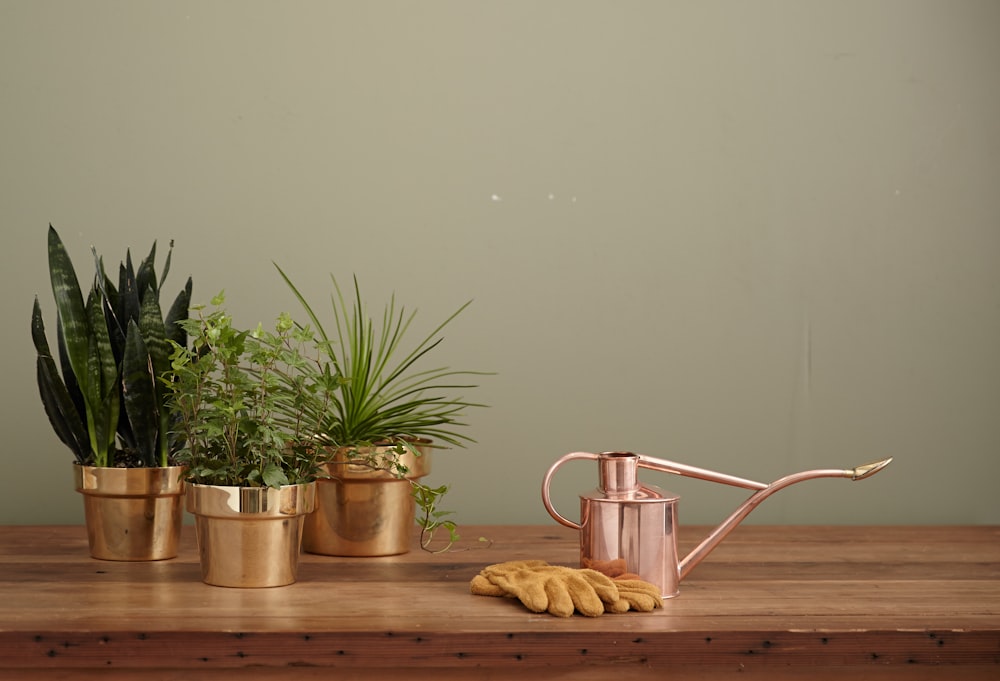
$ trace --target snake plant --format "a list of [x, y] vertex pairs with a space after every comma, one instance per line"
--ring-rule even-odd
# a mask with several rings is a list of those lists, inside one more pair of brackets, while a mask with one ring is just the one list
[[170, 269], [170, 251], [167, 256], [159, 280], [155, 270], [156, 243], [136, 270], [129, 251], [120, 266], [117, 287], [106, 274], [102, 259], [94, 249], [95, 273], [88, 294], [85, 299], [73, 263], [57, 231], [50, 225], [48, 233], [48, 265], [56, 311], [57, 356], [50, 351], [39, 301], [36, 295], [30, 328], [37, 355], [37, 378], [41, 400], [56, 435], [73, 453], [77, 463], [102, 467], [148, 467], [169, 465], [177, 446], [170, 436], [169, 390], [160, 379], [169, 369], [170, 341], [186, 344], [186, 333], [176, 322], [187, 318], [192, 286], [190, 277], [163, 318], [158, 296]]

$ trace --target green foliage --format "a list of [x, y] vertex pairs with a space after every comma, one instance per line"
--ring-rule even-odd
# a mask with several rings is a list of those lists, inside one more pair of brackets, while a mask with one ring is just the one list
[[319, 468], [318, 423], [309, 416], [322, 412], [329, 398], [324, 386], [306, 381], [303, 373], [315, 370], [316, 360], [305, 355], [305, 348], [313, 348], [313, 334], [308, 328], [297, 326], [286, 313], [277, 318], [273, 333], [259, 325], [253, 331], [234, 328], [232, 317], [221, 307], [225, 296], [221, 293], [212, 300], [213, 311], [197, 305], [198, 317], [180, 323], [190, 337], [190, 348], [171, 341], [170, 363], [175, 379], [167, 384], [173, 393], [172, 403], [178, 418], [177, 430], [184, 443], [177, 459], [189, 466], [188, 478], [196, 483], [248, 487], [276, 487], [315, 480]]
[[[425, 368], [419, 363], [444, 340], [439, 333], [472, 302], [466, 302], [411, 348], [405, 349], [406, 334], [416, 314], [396, 305], [395, 296], [384, 306], [381, 323], [378, 328], [366, 312], [356, 276], [353, 294], [348, 302], [335, 278], [331, 277], [334, 291], [331, 296], [334, 330], [328, 334], [318, 315], [280, 266], [274, 265], [303, 308], [316, 331], [319, 347], [325, 358], [309, 376], [309, 381], [330, 391], [332, 398], [323, 413], [314, 415], [324, 436], [337, 446], [351, 448], [353, 462], [383, 468], [402, 478], [408, 472], [398, 457], [407, 451], [420, 454], [410, 443], [422, 440], [439, 447], [441, 442], [460, 447], [475, 441], [460, 430], [468, 425], [462, 420], [466, 409], [486, 406], [453, 396], [451, 392], [476, 388], [476, 384], [467, 382], [468, 377], [490, 375], [486, 372], [452, 370], [448, 367]], [[437, 506], [448, 487], [431, 488], [411, 480], [418, 509], [417, 520], [423, 531], [421, 545], [426, 549], [435, 530], [443, 527], [449, 531], [452, 543], [458, 537], [455, 523], [444, 518], [452, 512], [438, 510]], [[391, 445], [389, 456], [374, 462], [364, 455], [375, 446]]]
[[490, 375], [486, 372], [458, 371], [445, 367], [424, 369], [416, 365], [444, 340], [437, 335], [472, 302], [465, 303], [408, 351], [401, 349], [407, 331], [416, 313], [397, 308], [394, 295], [384, 308], [381, 325], [377, 328], [367, 315], [356, 277], [350, 304], [333, 277], [334, 293], [331, 297], [335, 335], [328, 334], [317, 314], [281, 268], [275, 266], [304, 309], [316, 331], [320, 348], [327, 360], [310, 379], [335, 388], [334, 397], [321, 421], [324, 433], [337, 445], [359, 447], [424, 439], [461, 446], [475, 441], [459, 430], [467, 425], [462, 420], [465, 408], [486, 406], [449, 395], [451, 391], [475, 388], [477, 384], [454, 381], [459, 377]]
[[158, 297], [170, 267], [169, 252], [159, 281], [155, 272], [156, 242], [137, 270], [133, 266], [129, 250], [120, 266], [117, 287], [105, 273], [101, 258], [94, 251], [95, 271], [90, 290], [85, 300], [72, 261], [55, 228], [48, 227], [48, 257], [50, 277], [57, 313], [58, 366], [47, 341], [40, 304], [36, 295], [32, 316], [32, 339], [37, 352], [36, 368], [39, 390], [45, 410], [59, 439], [71, 449], [78, 463], [99, 466], [168, 466], [177, 444], [170, 442], [167, 391], [157, 379], [168, 368], [166, 357], [168, 337], [183, 345], [186, 337], [175, 321], [186, 318], [192, 285], [190, 277], [163, 320]]
[[450, 537], [444, 547], [433, 552], [444, 552], [460, 539], [457, 529], [457, 524], [447, 516], [453, 515], [453, 511], [442, 511], [437, 509], [438, 504], [448, 490], [448, 486], [444, 485], [434, 488], [422, 484], [416, 481], [411, 481], [412, 493], [420, 513], [416, 520], [421, 529], [420, 545], [422, 549], [429, 550], [437, 530], [444, 528]]

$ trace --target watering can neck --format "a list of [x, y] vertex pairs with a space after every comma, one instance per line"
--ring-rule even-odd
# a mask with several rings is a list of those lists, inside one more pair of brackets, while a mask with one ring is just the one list
[[630, 496], [640, 489], [637, 477], [639, 460], [638, 456], [627, 453], [610, 452], [599, 455], [598, 460], [598, 489], [609, 497]]

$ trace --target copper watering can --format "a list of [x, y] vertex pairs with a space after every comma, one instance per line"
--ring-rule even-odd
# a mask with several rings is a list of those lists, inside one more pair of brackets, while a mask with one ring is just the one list
[[[791, 474], [770, 483], [762, 483], [648, 456], [626, 452], [609, 452], [601, 453], [575, 452], [563, 456], [550, 467], [543, 479], [542, 498], [546, 509], [554, 519], [565, 526], [580, 530], [581, 566], [598, 570], [613, 577], [623, 573], [636, 574], [644, 580], [659, 586], [665, 599], [679, 594], [679, 582], [745, 518], [766, 497], [794, 483], [816, 478], [831, 477], [861, 480], [878, 472], [891, 462], [890, 458], [849, 469], [820, 469]], [[750, 489], [756, 491], [684, 558], [678, 560], [676, 539], [677, 522], [676, 507], [679, 497], [654, 486], [638, 483], [637, 474], [639, 467]], [[598, 461], [599, 488], [581, 496], [581, 511], [579, 524], [567, 519], [556, 511], [550, 499], [549, 488], [554, 473], [566, 462], [582, 459]]]

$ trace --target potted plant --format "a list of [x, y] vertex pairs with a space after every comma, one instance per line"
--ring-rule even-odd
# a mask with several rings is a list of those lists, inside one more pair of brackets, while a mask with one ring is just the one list
[[350, 303], [332, 276], [333, 331], [329, 334], [315, 311], [285, 272], [275, 265], [310, 320], [326, 362], [317, 366], [310, 379], [318, 385], [329, 386], [333, 391], [325, 412], [314, 415], [323, 437], [333, 443], [324, 466], [326, 476], [318, 481], [317, 509], [306, 521], [303, 544], [306, 551], [327, 555], [356, 556], [390, 555], [408, 552], [414, 520], [421, 527], [420, 547], [427, 549], [436, 528], [446, 528], [452, 543], [457, 538], [456, 525], [437, 505], [448, 486], [430, 488], [419, 481], [430, 472], [431, 451], [446, 444], [460, 447], [475, 441], [461, 431], [466, 408], [484, 406], [450, 394], [454, 391], [478, 387], [461, 379], [486, 373], [426, 367], [419, 363], [444, 340], [438, 334], [472, 302], [465, 303], [410, 349], [404, 349], [404, 338], [416, 313], [397, 306], [394, 295], [385, 306], [379, 328], [367, 315], [356, 276]]
[[75, 488], [83, 494], [89, 546], [92, 557], [109, 560], [155, 560], [175, 557], [182, 518], [181, 496], [184, 490], [180, 470], [173, 457], [176, 444], [170, 437], [167, 392], [156, 377], [167, 369], [168, 341], [184, 345], [184, 331], [174, 323], [186, 317], [192, 286], [190, 277], [163, 319], [158, 298], [171, 264], [168, 252], [161, 279], [155, 273], [156, 243], [136, 270], [129, 251], [120, 267], [117, 287], [105, 273], [102, 260], [94, 250], [95, 276], [85, 300], [72, 261], [56, 230], [50, 225], [48, 232], [48, 265], [56, 309], [57, 357], [50, 350], [37, 295], [34, 302], [31, 329], [36, 352], [37, 382], [45, 411], [57, 436], [73, 452]]
[[195, 517], [203, 581], [216, 586], [250, 587], [282, 586], [296, 581], [304, 516], [314, 508], [319, 449], [313, 438], [319, 425], [308, 418], [324, 410], [325, 400], [323, 387], [305, 381], [301, 373], [309, 361], [303, 349], [312, 347], [310, 330], [296, 326], [287, 314], [279, 315], [272, 333], [259, 325], [253, 330], [236, 329], [231, 316], [223, 309], [224, 294], [212, 298], [213, 311], [197, 305], [198, 316], [181, 323], [190, 337], [190, 347], [174, 343], [170, 359], [174, 379], [169, 385], [183, 443], [177, 458], [187, 465], [187, 508]]

